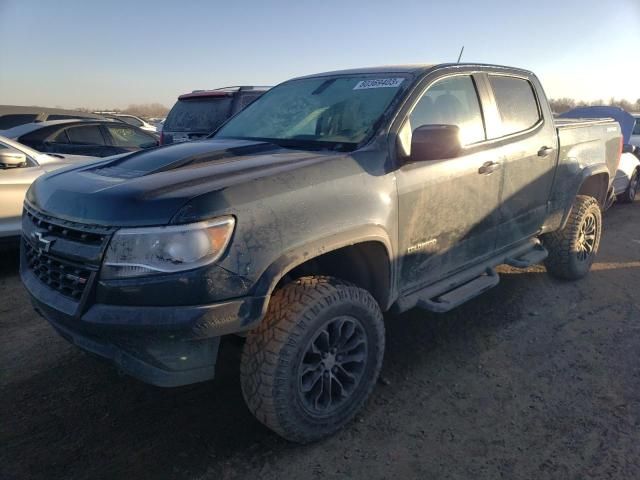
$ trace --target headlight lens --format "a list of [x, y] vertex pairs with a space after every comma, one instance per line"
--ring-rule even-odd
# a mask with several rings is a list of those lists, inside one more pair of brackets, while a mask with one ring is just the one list
[[191, 224], [161, 227], [121, 229], [114, 234], [107, 250], [100, 278], [106, 279], [125, 278], [183, 271], [206, 265], [216, 260], [224, 253], [233, 232], [235, 221], [230, 215], [207, 221]]

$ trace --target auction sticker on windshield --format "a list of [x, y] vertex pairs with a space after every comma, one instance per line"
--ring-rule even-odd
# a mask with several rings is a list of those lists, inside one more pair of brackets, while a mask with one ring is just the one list
[[353, 89], [353, 90], [364, 89], [379, 88], [383, 88], [398, 87], [404, 80], [404, 78], [386, 78], [382, 79], [376, 79], [364, 80], [357, 83]]

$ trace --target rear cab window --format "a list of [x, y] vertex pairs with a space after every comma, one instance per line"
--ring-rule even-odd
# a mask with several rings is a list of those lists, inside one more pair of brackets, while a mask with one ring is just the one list
[[232, 100], [232, 96], [208, 96], [183, 99], [179, 99], [168, 115], [163, 127], [163, 131], [168, 132], [195, 132], [205, 134], [211, 133], [219, 127], [231, 115]]
[[535, 126], [541, 119], [541, 114], [539, 106], [532, 84], [526, 79], [518, 77], [499, 75], [489, 75], [489, 80], [494, 96], [501, 121], [501, 125], [497, 133], [496, 137], [509, 135], [525, 131]]

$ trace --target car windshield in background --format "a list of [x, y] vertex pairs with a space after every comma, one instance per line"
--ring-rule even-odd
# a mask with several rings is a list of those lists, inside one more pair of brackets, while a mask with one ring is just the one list
[[224, 96], [226, 97], [199, 97], [179, 100], [171, 110], [163, 126], [163, 131], [174, 132], [187, 132], [210, 133], [219, 127], [228, 117], [231, 111], [232, 97]]
[[377, 76], [344, 76], [313, 78], [290, 81], [272, 89], [232, 119], [216, 134], [216, 138], [231, 138], [256, 139], [293, 146], [300, 145], [352, 149], [373, 134], [381, 118], [400, 90], [405, 88], [409, 82], [407, 78], [397, 74], [384, 74]]
[[638, 117], [637, 116], [636, 121], [633, 131], [633, 135], [640, 135], [640, 117]]

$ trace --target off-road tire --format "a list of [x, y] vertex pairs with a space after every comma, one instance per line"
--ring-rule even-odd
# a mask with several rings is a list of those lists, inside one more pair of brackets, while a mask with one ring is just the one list
[[[332, 277], [311, 276], [299, 278], [273, 293], [265, 318], [257, 328], [249, 332], [241, 358], [241, 385], [246, 404], [259, 421], [289, 441], [304, 443], [315, 441], [332, 434], [352, 420], [370, 395], [376, 383], [382, 363], [385, 343], [384, 323], [380, 308], [369, 292], [350, 283]], [[358, 330], [367, 341], [366, 354], [362, 355], [362, 365], [360, 380], [336, 411], [327, 416], [315, 415], [306, 408], [301, 387], [300, 367], [309, 352], [308, 348], [320, 331], [336, 318], [356, 318], [362, 328]]]
[[621, 203], [633, 203], [637, 194], [638, 188], [639, 187], [638, 183], [640, 180], [640, 169], [636, 168], [632, 175], [630, 179], [628, 188], [621, 194], [616, 199]]
[[[602, 215], [600, 207], [596, 199], [590, 196], [578, 195], [576, 198], [567, 222], [563, 229], [543, 235], [543, 242], [549, 253], [545, 263], [548, 273], [557, 278], [569, 280], [575, 280], [584, 277], [589, 271], [598, 251], [602, 228]], [[580, 259], [578, 254], [581, 232], [581, 228], [589, 216], [595, 219], [595, 237], [591, 253], [584, 259]]]

